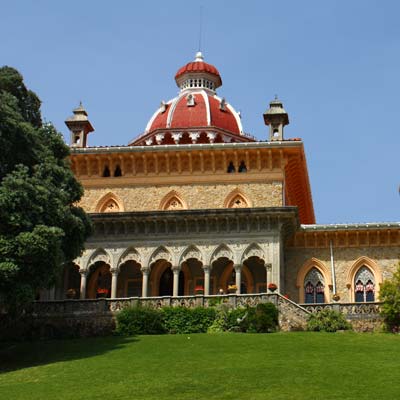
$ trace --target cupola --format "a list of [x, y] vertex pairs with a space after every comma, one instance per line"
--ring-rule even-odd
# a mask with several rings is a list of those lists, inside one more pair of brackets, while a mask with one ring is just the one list
[[95, 130], [88, 119], [88, 115], [85, 109], [81, 103], [77, 108], [72, 111], [74, 115], [66, 119], [65, 123], [70, 130], [71, 134], [70, 147], [87, 147], [87, 135]]
[[283, 131], [284, 127], [289, 124], [289, 120], [288, 115], [283, 106], [282, 102], [275, 95], [275, 99], [270, 102], [270, 106], [268, 110], [263, 114], [264, 118], [265, 124], [270, 126], [270, 141], [280, 141], [284, 139]]

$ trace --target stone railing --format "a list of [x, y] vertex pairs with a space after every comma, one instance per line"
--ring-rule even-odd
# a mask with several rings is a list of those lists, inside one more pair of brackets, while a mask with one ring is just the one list
[[307, 318], [310, 312], [292, 301], [277, 293], [264, 293], [260, 294], [244, 294], [240, 295], [232, 294], [225, 295], [205, 296], [157, 297], [142, 298], [138, 297], [130, 298], [83, 300], [72, 300], [50, 301], [35, 302], [32, 306], [31, 315], [37, 319], [60, 319], [60, 317], [67, 319], [85, 320], [87, 324], [91, 320], [98, 320], [102, 318], [114, 318], [115, 313], [128, 306], [140, 305], [154, 308], [158, 308], [170, 306], [197, 307], [208, 307], [215, 306], [219, 304], [226, 304], [233, 308], [249, 306], [256, 306], [257, 304], [269, 302], [275, 304], [279, 311], [279, 322], [282, 330], [292, 330], [305, 329]]
[[325, 309], [331, 309], [339, 311], [345, 314], [347, 319], [352, 323], [354, 329], [358, 331], [372, 331], [381, 328], [383, 321], [379, 313], [381, 305], [380, 303], [340, 303], [318, 304], [306, 304], [300, 305], [286, 298], [278, 293], [263, 293], [261, 294], [246, 294], [238, 295], [234, 294], [210, 296], [155, 297], [143, 298], [138, 297], [130, 298], [108, 299], [67, 300], [34, 302], [31, 309], [27, 310], [25, 315], [33, 317], [32, 323], [29, 329], [40, 333], [34, 333], [33, 336], [42, 337], [49, 337], [56, 336], [52, 333], [48, 334], [46, 330], [61, 332], [68, 335], [88, 336], [110, 334], [115, 327], [115, 314], [119, 311], [128, 306], [140, 305], [158, 308], [169, 306], [200, 307], [209, 307], [221, 304], [226, 304], [232, 307], [256, 306], [257, 304], [269, 302], [275, 304], [279, 311], [279, 323], [281, 331], [304, 330], [307, 326], [307, 319], [310, 314], [319, 312]]
[[350, 319], [376, 318], [380, 318], [381, 304], [383, 303], [377, 302], [368, 302], [364, 303], [334, 303], [312, 304], [302, 304], [301, 306], [305, 309], [311, 313], [317, 313], [325, 309], [329, 309], [341, 312], [345, 315], [347, 319], [352, 320]]

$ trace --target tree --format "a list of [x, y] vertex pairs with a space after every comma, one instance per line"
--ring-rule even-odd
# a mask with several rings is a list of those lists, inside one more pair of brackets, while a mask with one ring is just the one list
[[83, 248], [83, 244], [91, 229], [90, 220], [81, 208], [76, 205], [83, 193], [82, 187], [76, 180], [70, 168], [68, 159], [69, 149], [60, 135], [51, 124], [42, 124], [39, 97], [25, 87], [22, 76], [15, 69], [3, 66], [0, 70], [0, 301], [11, 310], [33, 299], [38, 290], [53, 287], [61, 273], [63, 264], [79, 256]]
[[398, 268], [394, 274], [392, 278], [384, 281], [381, 285], [379, 295], [380, 301], [384, 302], [381, 307], [381, 314], [384, 318], [387, 326], [390, 331], [397, 332], [400, 330], [400, 262]]

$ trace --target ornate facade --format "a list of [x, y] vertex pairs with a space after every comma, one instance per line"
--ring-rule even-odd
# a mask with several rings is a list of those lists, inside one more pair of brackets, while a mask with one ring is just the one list
[[215, 67], [204, 62], [203, 56], [198, 52], [195, 60], [178, 70], [175, 78], [180, 91], [177, 97], [161, 104], [149, 121], [145, 131], [126, 146], [114, 147], [87, 147], [88, 134], [94, 130], [81, 104], [66, 122], [71, 132], [71, 167], [86, 191], [80, 204], [92, 217], [94, 230], [81, 257], [65, 268], [63, 279], [53, 295], [59, 299], [65, 298], [132, 297], [213, 295], [230, 292], [240, 293], [265, 293], [272, 282], [278, 291], [298, 303], [353, 302], [377, 301], [379, 293], [379, 284], [393, 273], [399, 260], [400, 238], [400, 223], [334, 225], [316, 225], [303, 142], [299, 139], [285, 139], [284, 128], [290, 121], [279, 99], [273, 100], [263, 117], [270, 134], [266, 141], [258, 141], [243, 131], [240, 114], [223, 98], [217, 96], [216, 89], [222, 85], [221, 76]]

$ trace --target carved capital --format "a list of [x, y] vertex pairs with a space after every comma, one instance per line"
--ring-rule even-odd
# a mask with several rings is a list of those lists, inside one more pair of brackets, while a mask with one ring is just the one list
[[235, 272], [240, 272], [242, 269], [242, 264], [234, 264], [233, 269], [234, 267]]

